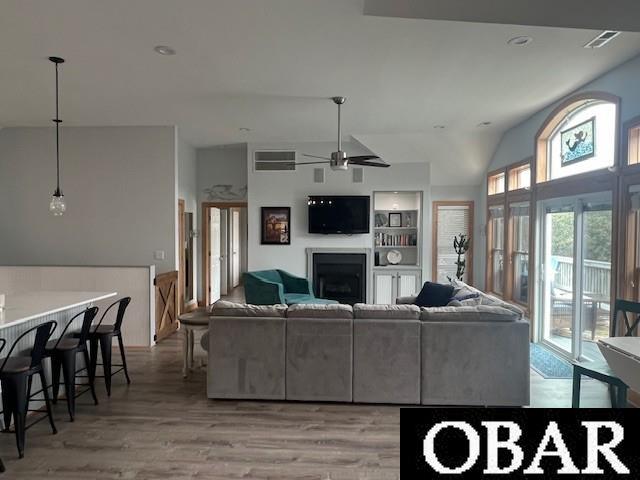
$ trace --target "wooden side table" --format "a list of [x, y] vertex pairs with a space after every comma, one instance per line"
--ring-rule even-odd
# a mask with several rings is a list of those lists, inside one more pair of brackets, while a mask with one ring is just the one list
[[183, 337], [183, 378], [187, 377], [189, 371], [193, 368], [194, 360], [194, 331], [199, 330], [209, 331], [209, 313], [204, 309], [198, 309], [191, 312], [179, 315], [178, 318]]

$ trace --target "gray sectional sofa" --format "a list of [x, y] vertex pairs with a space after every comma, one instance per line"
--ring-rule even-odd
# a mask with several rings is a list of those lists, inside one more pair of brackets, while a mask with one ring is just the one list
[[209, 398], [261, 399], [438, 405], [521, 406], [529, 404], [529, 325], [518, 309], [480, 292], [474, 306], [465, 300], [463, 305], [434, 308], [420, 308], [412, 304], [413, 298], [402, 298], [399, 305], [293, 305], [256, 306], [219, 301], [211, 308], [207, 391]]

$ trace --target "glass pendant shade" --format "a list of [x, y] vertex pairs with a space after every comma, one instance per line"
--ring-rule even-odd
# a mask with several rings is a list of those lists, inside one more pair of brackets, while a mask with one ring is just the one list
[[62, 216], [66, 210], [66, 204], [64, 199], [64, 195], [60, 192], [56, 191], [51, 198], [51, 201], [49, 207], [49, 211], [55, 216]]

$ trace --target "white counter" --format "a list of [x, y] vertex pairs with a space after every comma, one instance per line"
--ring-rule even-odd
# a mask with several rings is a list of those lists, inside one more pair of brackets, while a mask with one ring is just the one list
[[0, 312], [0, 329], [19, 325], [37, 318], [50, 316], [56, 313], [72, 309], [116, 296], [117, 292], [47, 291], [35, 291], [27, 293], [6, 295], [4, 310]]

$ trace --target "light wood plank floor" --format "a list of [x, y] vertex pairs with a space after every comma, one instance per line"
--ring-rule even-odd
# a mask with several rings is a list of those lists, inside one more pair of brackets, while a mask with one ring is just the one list
[[[53, 479], [57, 480], [128, 479], [302, 479], [306, 480], [345, 479], [395, 479], [399, 477], [399, 408], [393, 406], [232, 401], [212, 401], [206, 399], [204, 369], [198, 369], [186, 380], [182, 379], [179, 337], [173, 336], [151, 350], [130, 350], [128, 354], [133, 384], [127, 387], [122, 376], [115, 377], [112, 397], [107, 399], [102, 382], [98, 384], [99, 406], [92, 406], [88, 396], [81, 397], [75, 423], [68, 422], [64, 400], [54, 408], [59, 434], [51, 435], [44, 420], [27, 432], [26, 458], [18, 461], [12, 433], [0, 435], [0, 455], [8, 468], [3, 478], [32, 480]], [[532, 407], [570, 407], [571, 385], [570, 380], [546, 380], [532, 371]], [[583, 383], [584, 406], [608, 406], [607, 391], [599, 382], [587, 381]]]

